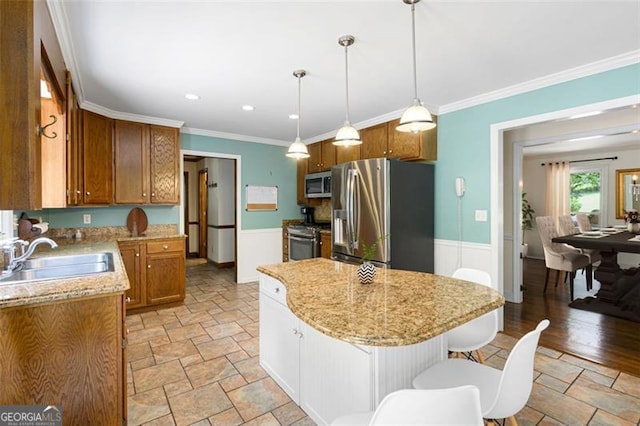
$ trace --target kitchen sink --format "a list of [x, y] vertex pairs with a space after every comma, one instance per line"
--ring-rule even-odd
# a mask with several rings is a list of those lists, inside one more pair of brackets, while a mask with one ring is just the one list
[[75, 255], [42, 257], [28, 260], [24, 262], [22, 269], [11, 274], [0, 278], [0, 284], [12, 284], [43, 280], [62, 279], [114, 271], [113, 258], [113, 253], [97, 253], [93, 254], [83, 254]]

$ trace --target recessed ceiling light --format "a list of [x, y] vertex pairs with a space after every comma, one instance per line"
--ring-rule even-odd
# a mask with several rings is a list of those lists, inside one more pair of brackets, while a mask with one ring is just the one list
[[289, 119], [295, 120], [299, 118], [298, 114], [290, 114], [289, 117]]
[[189, 100], [196, 100], [200, 99], [199, 95], [188, 93], [186, 95], [185, 93], [185, 98]]
[[242, 108], [244, 111], [253, 111], [255, 109], [254, 106], [250, 105], [243, 105]]
[[570, 116], [569, 119], [575, 119], [588, 117], [597, 115], [602, 114], [602, 111], [589, 111], [591, 112], [587, 112]]

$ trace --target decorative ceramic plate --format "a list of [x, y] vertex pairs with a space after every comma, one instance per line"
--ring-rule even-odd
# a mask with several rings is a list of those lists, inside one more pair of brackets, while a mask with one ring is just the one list
[[601, 228], [600, 230], [601, 232], [610, 233], [614, 233], [618, 231], [614, 228]]
[[600, 236], [601, 234], [601, 232], [599, 231], [586, 231], [581, 234], [588, 236]]
[[613, 227], [616, 229], [625, 229], [628, 227], [625, 225], [614, 225]]

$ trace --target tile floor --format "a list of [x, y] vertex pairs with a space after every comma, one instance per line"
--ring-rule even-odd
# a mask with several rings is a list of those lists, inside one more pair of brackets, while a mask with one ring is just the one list
[[[232, 270], [217, 270], [207, 264], [187, 267], [187, 295], [184, 306], [128, 316], [126, 320], [130, 331], [128, 351], [128, 412], [130, 425], [314, 425], [313, 421], [299, 408], [259, 366], [258, 348], [258, 284], [234, 285]], [[637, 425], [640, 420], [640, 378], [549, 349], [540, 347], [536, 357], [534, 386], [528, 404], [516, 417], [521, 425]], [[502, 368], [515, 339], [500, 333], [483, 352], [487, 363]]]

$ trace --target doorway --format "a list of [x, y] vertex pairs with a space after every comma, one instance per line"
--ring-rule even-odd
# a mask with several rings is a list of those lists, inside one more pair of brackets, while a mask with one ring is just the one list
[[237, 271], [238, 257], [237, 253], [239, 217], [237, 213], [238, 205], [237, 201], [239, 156], [202, 152], [182, 151], [183, 156], [182, 167], [193, 177], [188, 185], [184, 185], [184, 191], [189, 194], [182, 198], [188, 204], [181, 213], [180, 221], [188, 227], [189, 251], [191, 256], [213, 265], [218, 268], [233, 268], [237, 283], [238, 269]]

